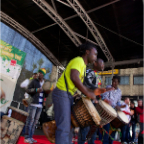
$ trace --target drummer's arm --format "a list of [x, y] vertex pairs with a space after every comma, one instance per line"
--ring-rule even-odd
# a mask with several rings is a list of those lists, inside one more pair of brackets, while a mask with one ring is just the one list
[[[28, 94], [33, 94], [37, 93], [37, 89], [34, 87], [34, 81], [36, 80], [32, 80], [29, 84], [27, 88], [26, 87], [26, 91]], [[31, 95], [31, 96], [32, 96], [33, 95]]]
[[89, 91], [87, 88], [87, 87], [84, 86], [79, 78], [79, 74], [80, 74], [78, 70], [74, 69], [71, 69], [71, 72], [70, 77], [75, 86], [76, 87], [84, 94], [90, 98], [92, 99], [96, 99], [96, 97], [94, 93]]
[[126, 105], [121, 105], [120, 108], [122, 108], [126, 107]]

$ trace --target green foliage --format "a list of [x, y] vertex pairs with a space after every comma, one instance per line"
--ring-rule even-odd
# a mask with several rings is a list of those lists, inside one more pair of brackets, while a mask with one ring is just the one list
[[34, 70], [35, 69], [37, 68], [37, 65], [34, 63], [33, 62], [32, 68], [32, 73]]
[[47, 68], [46, 71], [46, 73], [49, 73], [50, 72], [50, 68]]
[[39, 70], [44, 62], [42, 58], [40, 59], [39, 59], [37, 63], [39, 64]]

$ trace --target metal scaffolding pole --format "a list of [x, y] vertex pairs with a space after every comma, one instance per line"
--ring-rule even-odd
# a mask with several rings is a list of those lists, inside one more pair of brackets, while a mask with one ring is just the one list
[[73, 31], [69, 26], [59, 14], [57, 13], [56, 12], [45, 0], [33, 0], [33, 2], [37, 4], [49, 17], [57, 23], [66, 34], [77, 47], [81, 44], [81, 42], [77, 36], [75, 35]]
[[[86, 11], [87, 13], [88, 14], [100, 9], [115, 3], [121, 0], [115, 0], [115, 1], [107, 3], [101, 6], [99, 6], [90, 10]], [[51, 27], [55, 25], [57, 25], [57, 23], [53, 23], [53, 24], [43, 27], [34, 31], [32, 31], [32, 33], [36, 33], [37, 32], [45, 29]], [[73, 15], [64, 19], [65, 21], [69, 20], [78, 16], [78, 14], [74, 14], [76, 15]], [[58, 1], [71, 8], [72, 8], [70, 5], [60, 0], [56, 0]]]
[[89, 30], [100, 47], [105, 55], [108, 61], [114, 61], [113, 57], [110, 52], [105, 43], [101, 35], [91, 19], [87, 13], [79, 2], [78, 0], [67, 0], [68, 2], [75, 11], [83, 21], [86, 25]]

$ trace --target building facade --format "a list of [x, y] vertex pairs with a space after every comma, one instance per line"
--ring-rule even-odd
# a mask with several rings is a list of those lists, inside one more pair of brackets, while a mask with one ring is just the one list
[[[122, 94], [123, 98], [128, 96], [129, 97], [132, 99], [136, 99], [135, 100], [143, 97], [144, 82], [143, 77], [143, 67], [138, 67], [140, 68], [130, 68], [126, 69], [114, 70], [114, 76], [115, 74], [120, 76], [120, 83], [119, 87], [122, 91]], [[102, 86], [105, 87], [108, 85], [111, 85], [112, 73], [112, 71], [106, 72], [100, 73], [100, 74], [102, 77], [102, 82], [103, 80]]]

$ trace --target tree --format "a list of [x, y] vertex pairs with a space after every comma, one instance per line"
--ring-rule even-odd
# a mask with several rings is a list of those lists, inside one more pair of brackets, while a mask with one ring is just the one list
[[32, 68], [32, 73], [34, 70], [35, 69], [37, 68], [37, 65], [34, 63], [33, 62]]
[[46, 71], [46, 73], [49, 73], [50, 72], [50, 68], [47, 68]]
[[44, 62], [42, 58], [40, 60], [39, 59], [37, 63], [39, 64], [39, 70]]

